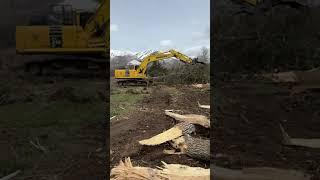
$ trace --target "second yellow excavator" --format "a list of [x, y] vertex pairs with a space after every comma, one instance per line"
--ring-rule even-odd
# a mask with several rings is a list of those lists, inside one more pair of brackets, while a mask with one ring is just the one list
[[192, 64], [199, 63], [204, 64], [201, 62], [199, 62], [197, 58], [193, 59], [184, 54], [181, 53], [175, 50], [171, 49], [171, 50], [164, 52], [156, 52], [149, 55], [143, 58], [139, 66], [132, 65], [134, 66], [129, 66], [128, 69], [116, 69], [114, 75], [115, 73], [115, 79], [117, 80], [118, 84], [122, 85], [130, 83], [139, 84], [146, 84], [151, 81], [147, 78], [147, 68], [150, 63], [171, 58], [176, 58], [181, 61], [185, 63]]
[[37, 20], [32, 17], [29, 25], [19, 26], [16, 27], [16, 53], [22, 55], [31, 55], [34, 57], [37, 55], [45, 55], [44, 59], [33, 59], [32, 61], [24, 63], [27, 71], [37, 70], [39, 74], [42, 74], [42, 70], [46, 69], [56, 71], [71, 67], [76, 69], [88, 71], [89, 70], [95, 73], [99, 71], [104, 77], [106, 73], [109, 53], [110, 33], [110, 0], [100, 0], [97, 9], [93, 12], [91, 11], [75, 9], [69, 4], [54, 4], [50, 5], [50, 11], [45, 15], [37, 16]]

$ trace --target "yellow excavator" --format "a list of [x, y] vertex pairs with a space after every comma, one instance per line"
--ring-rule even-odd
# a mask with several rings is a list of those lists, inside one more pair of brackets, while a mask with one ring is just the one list
[[44, 17], [33, 20], [29, 25], [16, 27], [16, 53], [22, 55], [53, 55], [54, 59], [43, 59], [26, 63], [26, 66], [29, 71], [30, 66], [36, 66], [41, 74], [43, 68], [46, 68], [53, 64], [57, 68], [70, 65], [74, 65], [78, 68], [88, 68], [93, 67], [101, 69], [106, 75], [107, 63], [106, 57], [109, 57], [110, 28], [110, 0], [102, 0], [95, 12], [77, 10], [73, 9], [71, 5], [67, 4], [54, 4], [50, 6], [50, 12]]
[[198, 63], [202, 63], [197, 60], [197, 58], [193, 59], [184, 54], [181, 53], [175, 50], [171, 49], [171, 50], [165, 52], [161, 52], [159, 51], [151, 54], [143, 58], [140, 64], [141, 65], [134, 65], [130, 66], [129, 65], [127, 69], [116, 69], [114, 73], [115, 76], [114, 76], [117, 81], [118, 84], [123, 85], [131, 83], [136, 84], [146, 84], [152, 81], [153, 80], [148, 79], [147, 74], [147, 68], [150, 63], [157, 61], [173, 58], [175, 58], [185, 63], [192, 64]]

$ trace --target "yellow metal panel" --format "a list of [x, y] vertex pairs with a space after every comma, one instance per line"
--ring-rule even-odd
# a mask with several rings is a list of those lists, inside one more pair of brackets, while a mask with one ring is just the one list
[[77, 34], [76, 27], [77, 26], [63, 26], [63, 48], [72, 48], [76, 47], [76, 42], [77, 44], [76, 37], [77, 39], [76, 32]]
[[124, 78], [126, 73], [126, 70], [115, 70], [115, 78]]
[[48, 27], [46, 26], [18, 26], [16, 29], [16, 44], [17, 50], [29, 49], [42, 48], [49, 48], [49, 34]]
[[129, 70], [129, 74], [126, 74], [126, 71], [128, 70], [124, 70], [123, 69], [119, 70], [115, 70], [115, 78], [118, 79], [137, 79], [144, 78], [142, 79], [146, 78], [146, 76], [142, 74], [140, 74], [135, 70]]

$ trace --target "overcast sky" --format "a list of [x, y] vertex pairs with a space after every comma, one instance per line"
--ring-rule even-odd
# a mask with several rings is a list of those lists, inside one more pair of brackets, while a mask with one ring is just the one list
[[210, 37], [210, 0], [111, 0], [111, 49], [124, 50], [136, 52], [143, 51], [148, 49], [159, 50], [163, 50], [171, 48], [175, 48], [181, 50], [196, 48], [200, 46], [205, 46], [209, 47]]

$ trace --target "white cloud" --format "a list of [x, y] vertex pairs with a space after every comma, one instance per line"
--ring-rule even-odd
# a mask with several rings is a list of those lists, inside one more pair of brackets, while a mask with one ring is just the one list
[[161, 42], [160, 40], [160, 45], [163, 46], [168, 47], [173, 45], [173, 42], [170, 40], [162, 40]]
[[205, 48], [209, 49], [209, 57], [210, 55], [210, 45], [206, 45], [202, 46], [195, 46], [184, 50], [183, 53], [184, 53], [189, 56], [192, 57], [197, 57], [201, 52], [203, 47], [207, 47]]
[[117, 24], [111, 24], [110, 26], [110, 30], [111, 32], [115, 32], [119, 30], [119, 29]]

